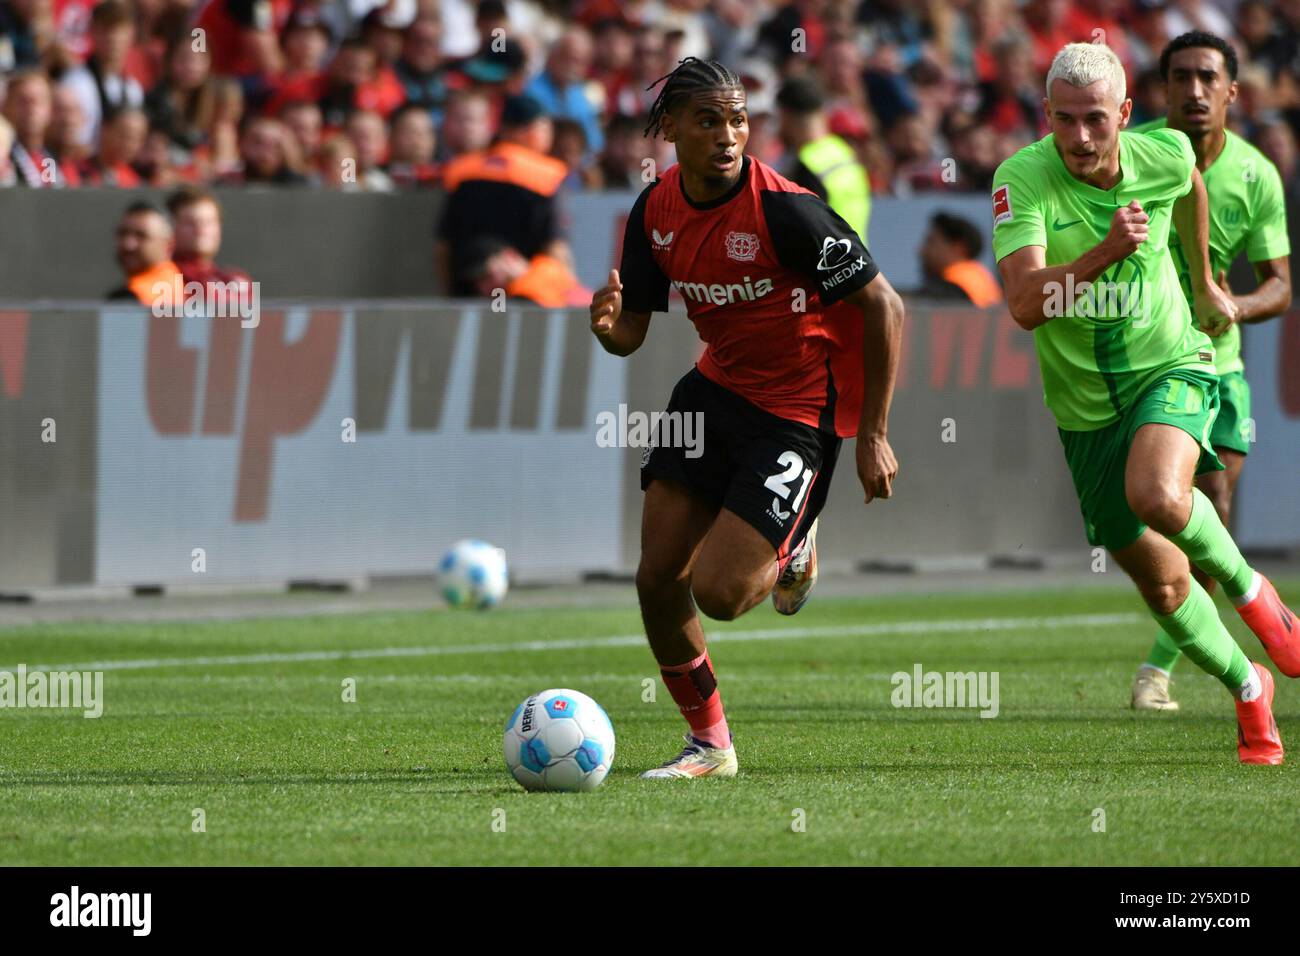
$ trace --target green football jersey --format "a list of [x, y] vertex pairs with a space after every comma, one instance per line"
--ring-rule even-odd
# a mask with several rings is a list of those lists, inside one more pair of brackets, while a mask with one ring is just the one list
[[[1274, 164], [1252, 145], [1228, 129], [1223, 150], [1202, 174], [1209, 198], [1209, 240], [1211, 265], [1215, 278], [1221, 270], [1228, 270], [1243, 250], [1251, 263], [1289, 256], [1290, 250], [1281, 177]], [[1220, 375], [1243, 370], [1240, 327], [1234, 323], [1225, 334], [1212, 340], [1216, 355], [1216, 368]], [[1187, 302], [1192, 302], [1189, 265], [1175, 233], [1170, 238], [1170, 248]], [[1145, 133], [1166, 127], [1166, 120], [1162, 118], [1134, 128], [1134, 132]]]
[[1195, 328], [1168, 247], [1174, 201], [1189, 192], [1195, 159], [1189, 139], [1179, 131], [1165, 130], [1142, 134], [1120, 132], [1121, 179], [1111, 190], [1102, 190], [1074, 178], [1068, 171], [1050, 135], [1022, 149], [1001, 164], [994, 177], [994, 253], [998, 260], [1023, 247], [1044, 246], [1047, 267], [1071, 262], [1104, 240], [1116, 210], [1137, 199], [1150, 218], [1148, 237], [1133, 255], [1111, 266], [1090, 286], [1070, 280], [1044, 304], [1056, 316], [1034, 330], [1046, 404], [1063, 430], [1091, 431], [1113, 423], [1156, 377], [1178, 367], [1213, 371], [1213, 350], [1207, 335]]

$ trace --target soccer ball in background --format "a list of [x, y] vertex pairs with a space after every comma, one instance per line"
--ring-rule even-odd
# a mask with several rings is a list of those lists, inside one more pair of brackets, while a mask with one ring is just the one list
[[438, 584], [444, 598], [451, 607], [485, 609], [498, 605], [504, 598], [508, 588], [508, 569], [504, 551], [480, 540], [462, 540], [453, 545], [443, 558], [439, 566]]
[[615, 740], [613, 728], [603, 709], [587, 695], [569, 689], [551, 689], [529, 697], [516, 708], [506, 727], [503, 742], [505, 761], [513, 776], [525, 789], [569, 792], [594, 790], [605, 778], [614, 760]]

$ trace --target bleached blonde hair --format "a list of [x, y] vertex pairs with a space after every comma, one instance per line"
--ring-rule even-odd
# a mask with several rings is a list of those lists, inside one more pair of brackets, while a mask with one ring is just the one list
[[1061, 79], [1076, 87], [1083, 88], [1101, 80], [1107, 81], [1117, 104], [1122, 104], [1126, 97], [1126, 79], [1123, 65], [1114, 51], [1106, 44], [1077, 42], [1065, 45], [1054, 57], [1046, 79], [1046, 92], [1050, 101], [1052, 85], [1056, 79]]

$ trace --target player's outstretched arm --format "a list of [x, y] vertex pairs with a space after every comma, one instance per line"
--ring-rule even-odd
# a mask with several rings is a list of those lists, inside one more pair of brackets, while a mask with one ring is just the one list
[[905, 309], [902, 300], [882, 273], [865, 286], [846, 297], [845, 301], [851, 302], [862, 310], [864, 318], [863, 360], [864, 364], [864, 393], [856, 446], [856, 463], [866, 502], [892, 496], [892, 482], [898, 473], [898, 464], [888, 440], [888, 419], [900, 356]]
[[1049, 300], [1059, 301], [1063, 292], [1097, 280], [1106, 269], [1133, 254], [1148, 236], [1149, 220], [1138, 201], [1116, 210], [1108, 233], [1100, 243], [1071, 262], [1051, 267], [1046, 267], [1044, 246], [1038, 245], [1025, 246], [1008, 254], [997, 262], [1012, 317], [1023, 329], [1032, 330], [1056, 317], [1047, 307]]
[[1193, 167], [1191, 173], [1192, 189], [1173, 203], [1172, 221], [1188, 264], [1193, 298], [1193, 311], [1199, 327], [1211, 336], [1219, 336], [1238, 319], [1238, 309], [1231, 295], [1225, 292], [1216, 281], [1211, 269], [1208, 246], [1209, 236], [1209, 207], [1208, 196], [1199, 170]]
[[604, 349], [611, 354], [626, 356], [635, 351], [644, 341], [652, 313], [625, 311], [622, 307], [622, 286], [617, 269], [611, 269], [607, 284], [594, 293], [590, 309], [591, 329]]
[[1226, 272], [1221, 271], [1217, 281], [1220, 287], [1232, 297], [1238, 308], [1237, 322], [1242, 323], [1256, 323], [1279, 316], [1289, 310], [1292, 299], [1292, 289], [1290, 276], [1289, 255], [1253, 263], [1259, 285], [1251, 293], [1240, 295], [1234, 294], [1227, 280]]

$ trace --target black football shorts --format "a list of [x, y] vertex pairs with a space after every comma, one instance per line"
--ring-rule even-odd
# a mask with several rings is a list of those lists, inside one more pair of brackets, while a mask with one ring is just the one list
[[842, 440], [833, 434], [771, 414], [733, 392], [713, 382], [693, 367], [674, 387], [665, 417], [661, 417], [641, 465], [641, 487], [644, 492], [656, 478], [679, 482], [714, 507], [729, 509], [760, 532], [773, 546], [780, 558], [799, 543], [823, 507]]

